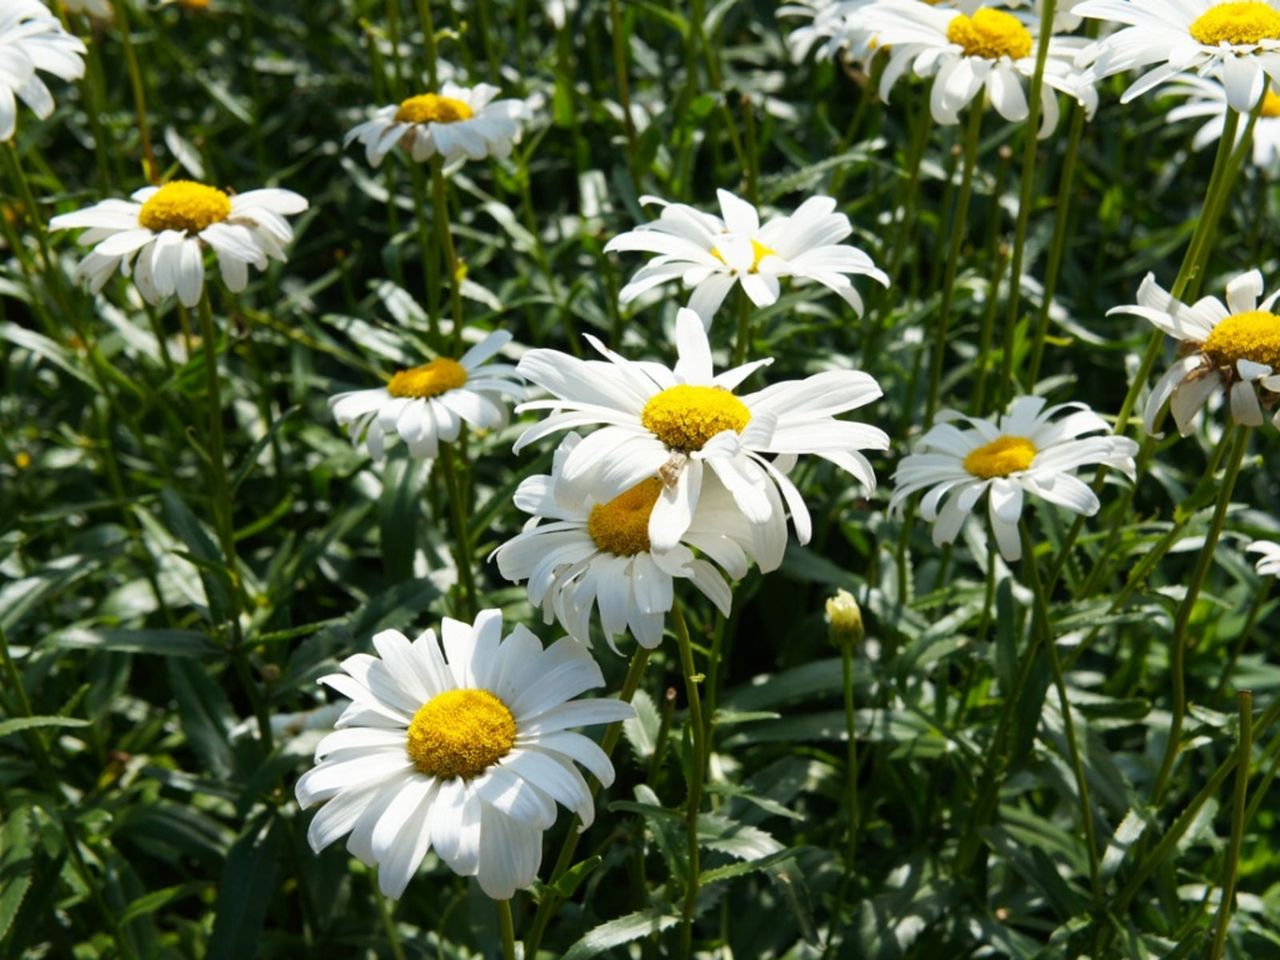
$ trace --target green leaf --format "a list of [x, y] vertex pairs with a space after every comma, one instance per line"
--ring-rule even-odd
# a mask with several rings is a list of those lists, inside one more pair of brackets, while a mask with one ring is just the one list
[[37, 834], [31, 828], [31, 809], [26, 807], [20, 807], [12, 812], [0, 832], [0, 942], [5, 938], [31, 885], [33, 868], [32, 854]]
[[252, 821], [228, 853], [215, 907], [215, 917], [207, 956], [209, 960], [240, 960], [258, 955], [258, 945], [268, 905], [276, 888], [275, 879], [285, 832], [283, 823], [271, 810]]
[[778, 864], [792, 860], [803, 852], [803, 848], [792, 848], [779, 851], [761, 858], [740, 861], [716, 868], [704, 871], [700, 875], [700, 885], [705, 886], [718, 882], [732, 879], [767, 869]]
[[560, 960], [587, 960], [608, 950], [650, 935], [657, 934], [674, 926], [681, 921], [678, 915], [656, 908], [652, 908], [635, 912], [597, 926], [571, 946]]
[[48, 727], [78, 728], [88, 726], [90, 721], [81, 719], [57, 716], [32, 716], [11, 719], [0, 723], [0, 738], [28, 729]]
[[598, 855], [593, 855], [574, 865], [562, 875], [553, 888], [559, 897], [566, 899], [572, 898], [578, 886], [587, 876], [601, 865], [603, 861], [602, 857]]
[[49, 636], [45, 641], [51, 646], [70, 649], [108, 650], [119, 652], [159, 655], [173, 657], [206, 657], [220, 654], [219, 650], [204, 633], [192, 630], [164, 629], [112, 629], [100, 630], [81, 628], [70, 628]]
[[642, 689], [636, 691], [632, 700], [635, 716], [623, 722], [623, 731], [637, 758], [641, 760], [648, 760], [655, 752], [660, 724], [660, 717], [657, 709], [648, 693]]
[[119, 918], [120, 925], [124, 925], [137, 918], [154, 912], [176, 900], [201, 892], [208, 884], [200, 882], [192, 882], [164, 888], [150, 892], [132, 901], [126, 908]]
[[188, 549], [200, 572], [200, 578], [204, 587], [211, 617], [216, 622], [222, 622], [230, 605], [230, 585], [218, 550], [188, 506], [173, 489], [167, 488], [161, 493], [162, 513], [167, 527]]
[[234, 714], [223, 690], [208, 676], [203, 665], [172, 657], [167, 662], [170, 681], [178, 707], [179, 715], [185, 735], [207, 772], [218, 778], [227, 778], [233, 772], [233, 758], [229, 738], [229, 730]]

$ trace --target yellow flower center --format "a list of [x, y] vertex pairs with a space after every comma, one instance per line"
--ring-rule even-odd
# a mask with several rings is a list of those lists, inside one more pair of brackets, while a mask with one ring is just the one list
[[648, 523], [654, 506], [663, 489], [663, 481], [655, 477], [643, 481], [607, 502], [593, 506], [588, 519], [588, 533], [601, 550], [619, 556], [630, 556], [650, 550]]
[[403, 101], [395, 115], [395, 122], [420, 124], [433, 123], [453, 123], [470, 119], [474, 116], [474, 112], [468, 104], [458, 99], [429, 93], [411, 97]]
[[514, 746], [517, 730], [513, 715], [501, 699], [486, 690], [472, 689], [455, 689], [437, 695], [420, 707], [413, 717], [407, 732], [407, 752], [420, 772], [444, 780], [460, 777], [470, 779], [479, 775], [507, 754]]
[[1004, 477], [1016, 472], [1028, 469], [1037, 453], [1037, 447], [1027, 438], [1014, 436], [1002, 436], [991, 442], [975, 449], [966, 456], [963, 465], [966, 471], [975, 476], [985, 479]]
[[223, 191], [191, 181], [173, 181], [163, 186], [144, 203], [139, 214], [139, 224], [152, 231], [176, 230], [195, 235], [214, 223], [226, 221], [231, 214], [231, 200]]
[[1203, 344], [1202, 350], [1217, 367], [1234, 366], [1237, 360], [1243, 359], [1280, 369], [1280, 316], [1266, 311], [1250, 311], [1228, 317], [1217, 324]]
[[387, 385], [388, 392], [395, 397], [430, 398], [463, 386], [468, 380], [467, 370], [457, 361], [447, 358], [438, 358], [423, 365], [395, 373]]
[[704, 445], [716, 435], [726, 430], [741, 433], [750, 420], [750, 413], [747, 407], [729, 391], [719, 387], [707, 386], [678, 385], [662, 391], [651, 398], [641, 412], [641, 423], [671, 449], [686, 452], [701, 450]]
[[1260, 117], [1267, 118], [1273, 118], [1280, 117], [1280, 96], [1272, 90], [1269, 87], [1264, 96], [1260, 113]]
[[1199, 16], [1189, 27], [1189, 33], [1199, 43], [1210, 46], [1217, 46], [1223, 43], [1234, 45], [1252, 45], [1264, 40], [1280, 40], [1280, 13], [1268, 3], [1257, 0], [1246, 0], [1246, 2], [1230, 2], [1217, 4]]
[[[748, 272], [756, 273], [762, 260], [767, 256], [776, 255], [776, 251], [759, 242], [758, 240], [752, 238], [751, 243], [753, 254], [753, 261]], [[717, 247], [713, 247], [710, 251], [711, 255], [723, 263], [727, 263]]]
[[961, 47], [965, 55], [995, 60], [1003, 56], [1019, 59], [1029, 56], [1033, 45], [1032, 35], [1016, 17], [1002, 11], [981, 7], [970, 17], [959, 13], [949, 24], [946, 35], [948, 41]]

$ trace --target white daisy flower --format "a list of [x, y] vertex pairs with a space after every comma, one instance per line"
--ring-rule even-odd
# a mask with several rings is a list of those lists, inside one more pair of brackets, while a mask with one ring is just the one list
[[77, 80], [84, 75], [84, 56], [87, 51], [82, 41], [67, 32], [56, 17], [39, 0], [6, 0], [0, 7], [0, 141], [12, 140], [16, 130], [17, 105], [15, 97], [22, 100], [41, 120], [53, 114], [55, 104], [51, 93], [37, 72], [50, 73], [66, 81]]
[[439, 94], [430, 92], [411, 97], [398, 104], [378, 109], [370, 120], [355, 127], [346, 134], [344, 147], [358, 140], [364, 145], [368, 162], [375, 167], [399, 144], [408, 151], [415, 162], [425, 162], [439, 153], [448, 169], [460, 166], [466, 159], [479, 160], [488, 157], [507, 157], [522, 134], [519, 122], [527, 118], [528, 108], [524, 101], [517, 99], [494, 100], [500, 89], [484, 83], [468, 88], [445, 81]]
[[1249, 544], [1246, 548], [1246, 552], [1261, 554], [1255, 566], [1256, 573], [1261, 576], [1280, 576], [1280, 544], [1272, 541], [1260, 540]]
[[250, 264], [262, 271], [271, 259], [286, 262], [285, 248], [293, 240], [293, 231], [285, 216], [300, 214], [309, 208], [306, 198], [284, 189], [262, 189], [236, 194], [191, 181], [173, 181], [160, 187], [149, 187], [136, 191], [129, 201], [110, 199], [83, 210], [54, 217], [49, 224], [52, 230], [88, 228], [78, 242], [95, 247], [76, 268], [75, 277], [97, 294], [118, 268], [124, 276], [132, 276], [144, 300], [155, 305], [176, 293], [181, 304], [191, 308], [199, 302], [205, 288], [205, 250], [214, 251], [223, 281], [232, 292], [242, 292], [248, 284]]
[[[1169, 84], [1167, 92], [1171, 95], [1185, 97], [1185, 103], [1169, 111], [1166, 116], [1170, 123], [1202, 118], [1206, 120], [1193, 137], [1192, 148], [1198, 151], [1218, 142], [1224, 132], [1228, 103], [1226, 91], [1219, 82], [1194, 75], [1181, 75]], [[1280, 168], [1280, 97], [1269, 84], [1252, 135], [1252, 161], [1255, 166], [1268, 170]], [[1236, 132], [1237, 143], [1245, 135], [1246, 126], [1241, 123]]]
[[[1258, 303], [1263, 290], [1263, 278], [1257, 269], [1235, 277], [1226, 287], [1226, 303], [1208, 295], [1190, 306], [1173, 299], [1149, 273], [1140, 286], [1137, 304], [1115, 307], [1107, 313], [1140, 316], [1181, 342], [1181, 357], [1158, 381], [1149, 398], [1143, 422], [1148, 433], [1155, 434], [1155, 420], [1166, 401], [1183, 437], [1193, 431], [1200, 410], [1216, 393], [1227, 392], [1233, 421], [1246, 426], [1259, 426], [1264, 419], [1258, 389], [1269, 409], [1280, 396], [1280, 317], [1271, 312], [1280, 290]], [[1280, 412], [1272, 421], [1280, 427]]]
[[352, 701], [316, 751], [317, 765], [300, 778], [294, 791], [301, 807], [324, 803], [308, 828], [308, 841], [317, 852], [348, 833], [347, 849], [368, 866], [377, 865], [380, 890], [387, 896], [399, 898], [430, 848], [460, 876], [476, 876], [483, 892], [494, 899], [507, 899], [534, 881], [540, 864], [542, 833], [554, 824], [556, 802], [577, 813], [586, 827], [595, 814], [591, 794], [576, 761], [607, 786], [613, 779], [613, 767], [600, 746], [569, 727], [618, 721], [634, 716], [630, 705], [611, 699], [568, 701], [605, 682], [598, 666], [581, 643], [566, 637], [544, 650], [533, 633], [518, 624], [504, 639], [501, 612], [485, 609], [471, 625], [445, 618], [441, 624], [442, 644], [431, 629], [413, 641], [390, 629], [372, 638], [378, 655], [359, 654], [342, 661], [343, 672], [319, 680]]
[[866, 424], [835, 420], [835, 416], [879, 399], [883, 391], [870, 375], [852, 370], [829, 370], [798, 381], [782, 382], [740, 397], [732, 391], [769, 360], [760, 360], [714, 375], [707, 334], [694, 311], [682, 308], [677, 314], [676, 343], [679, 358], [673, 370], [659, 363], [627, 361], [588, 335], [589, 341], [608, 361], [584, 361], [558, 351], [543, 349], [527, 352], [516, 368], [526, 379], [548, 391], [555, 399], [525, 403], [520, 409], [547, 409], [552, 415], [520, 436], [515, 450], [560, 430], [599, 424], [604, 427], [587, 436], [565, 458], [557, 481], [578, 492], [592, 482], [613, 496], [657, 475], [664, 482], [649, 519], [648, 534], [653, 552], [672, 551], [691, 528], [708, 467], [725, 486], [746, 518], [754, 524], [778, 523], [780, 502], [785, 500], [800, 543], [808, 542], [812, 523], [802, 497], [786, 474], [799, 454], [816, 454], [852, 474], [869, 492], [875, 489], [875, 476], [861, 449], [887, 450], [889, 437], [882, 431]]
[[406, 442], [411, 458], [435, 459], [440, 442], [451, 443], [458, 438], [463, 422], [480, 429], [500, 429], [508, 423], [508, 405], [524, 398], [524, 388], [514, 376], [516, 368], [506, 363], [488, 363], [513, 337], [508, 331], [494, 331], [456, 360], [441, 356], [423, 365], [396, 372], [384, 387], [346, 392], [331, 397], [329, 403], [338, 425], [348, 428], [353, 444], [363, 444], [375, 461], [383, 458], [387, 442], [398, 436]]
[[837, 201], [828, 197], [810, 197], [791, 215], [777, 215], [761, 226], [758, 209], [726, 190], [717, 191], [723, 218], [651, 196], [641, 197], [641, 202], [661, 204], [660, 218], [612, 238], [604, 251], [642, 251], [658, 255], [636, 273], [619, 294], [624, 305], [656, 286], [678, 278], [695, 289], [688, 305], [707, 325], [736, 282], [757, 307], [775, 304], [780, 294], [779, 278], [787, 276], [817, 281], [841, 296], [860, 316], [863, 301], [846, 274], [865, 275], [888, 287], [889, 280], [864, 251], [840, 242], [853, 232], [847, 216], [835, 211]]
[[816, 56], [820, 59], [835, 59], [846, 55], [851, 61], [866, 66], [879, 48], [872, 32], [868, 30], [858, 14], [875, 0], [798, 0], [779, 7], [776, 12], [777, 17], [801, 17], [809, 21], [790, 31], [786, 40], [793, 62], [801, 63], [816, 46]]
[[[526, 478], [515, 493], [515, 505], [532, 517], [523, 532], [494, 551], [502, 576], [513, 581], [528, 580], [529, 602], [542, 608], [546, 624], [555, 619], [576, 639], [589, 645], [591, 613], [597, 606], [604, 635], [615, 652], [614, 638], [627, 631], [644, 647], [652, 649], [662, 641], [665, 618], [672, 608], [675, 578], [688, 579], [728, 617], [733, 593], [717, 565], [733, 580], [746, 576], [754, 554], [767, 552], [765, 563], [776, 569], [786, 544], [781, 505], [777, 505], [778, 523], [763, 525], [767, 542], [762, 542], [715, 476], [705, 477], [702, 493], [689, 526], [673, 549], [663, 554], [652, 550], [648, 532], [650, 515], [662, 491], [664, 482], [654, 475], [616, 496], [589, 490], [585, 497], [567, 492], [558, 480], [565, 461], [582, 441], [571, 432], [556, 452], [553, 473]], [[710, 559], [695, 557], [694, 548]]]
[[[933, 119], [944, 126], [959, 123], [959, 113], [983, 92], [1002, 118], [1014, 123], [1025, 121], [1030, 113], [1026, 89], [1036, 69], [1039, 22], [1032, 14], [1016, 14], [986, 6], [967, 13], [914, 0], [881, 0], [863, 12], [864, 23], [875, 32], [877, 43], [889, 47], [889, 60], [882, 75], [880, 91], [886, 102], [896, 82], [909, 70], [921, 77], [934, 77], [930, 105]], [[1074, 66], [1087, 41], [1082, 38], [1056, 35], [1051, 37], [1043, 78], [1039, 137], [1046, 137], [1056, 128], [1060, 112], [1056, 94], [1061, 92], [1077, 100], [1091, 118], [1098, 102], [1091, 75]]]
[[[1012, 400], [1008, 413], [993, 420], [965, 416], [947, 410], [900, 463], [894, 475], [895, 486], [889, 508], [900, 512], [907, 498], [919, 491], [931, 487], [921, 502], [920, 515], [933, 524], [932, 540], [938, 546], [953, 542], [983, 493], [988, 493], [989, 514], [1000, 554], [1010, 562], [1022, 555], [1018, 527], [1025, 492], [1079, 514], [1093, 516], [1100, 502], [1089, 486], [1075, 475], [1083, 467], [1102, 463], [1134, 479], [1137, 444], [1130, 439], [1111, 435], [1109, 425], [1082, 403], [1059, 404], [1046, 409], [1043, 397], [1022, 396]], [[956, 425], [965, 420], [967, 428]]]
[[1083, 55], [1082, 62], [1092, 62], [1092, 69], [1100, 78], [1134, 69], [1152, 67], [1126, 90], [1121, 99], [1124, 104], [1187, 70], [1222, 80], [1229, 104], [1239, 112], [1248, 112], [1263, 94], [1268, 76], [1280, 83], [1280, 9], [1270, 0], [1089, 0], [1074, 7], [1077, 14], [1126, 26], [1100, 40]]

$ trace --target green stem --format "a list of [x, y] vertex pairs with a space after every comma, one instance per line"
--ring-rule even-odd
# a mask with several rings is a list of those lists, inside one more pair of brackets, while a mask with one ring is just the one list
[[682, 911], [682, 922], [679, 955], [686, 960], [692, 955], [692, 927], [700, 876], [700, 852], [698, 844], [698, 818], [701, 804], [707, 755], [706, 733], [702, 715], [700, 692], [698, 685], [702, 678], [695, 671], [692, 644], [680, 601], [676, 599], [672, 612], [688, 702], [689, 723], [693, 753], [685, 809], [685, 818], [689, 865], [689, 881], [686, 888]]
[[960, 191], [953, 219], [939, 310], [936, 322], [936, 334], [932, 353], [929, 389], [923, 426], [926, 430], [932, 422], [938, 404], [951, 310], [953, 306], [960, 254], [965, 236], [982, 120], [982, 104], [976, 103], [971, 105], [963, 146], [963, 165]]
[[1253, 700], [1251, 691], [1244, 690], [1239, 692], [1239, 732], [1234, 797], [1232, 830], [1225, 864], [1219, 909], [1214, 937], [1209, 955], [1210, 960], [1220, 960], [1223, 956], [1234, 899], [1244, 829], [1247, 817], [1246, 812], [1247, 789], [1251, 765], [1252, 743], [1252, 712]]
[[637, 134], [631, 112], [631, 104], [627, 58], [627, 41], [620, 0], [609, 0], [610, 26], [615, 77], [618, 95], [618, 101], [623, 113], [624, 125], [628, 147], [628, 159], [633, 179], [637, 179], [641, 175], [638, 167], [639, 147]]
[[440, 278], [439, 260], [435, 255], [435, 247], [431, 239], [432, 228], [428, 211], [428, 201], [426, 179], [420, 165], [413, 162], [410, 173], [414, 192], [414, 201], [420, 259], [427, 299], [428, 329], [428, 338], [433, 349], [441, 350], [443, 344], [440, 332], [439, 316], [441, 311]]
[[460, 354], [463, 342], [463, 311], [461, 295], [461, 287], [464, 274], [457, 256], [450, 224], [450, 212], [443, 173], [442, 159], [437, 156], [431, 160], [431, 174], [433, 193], [433, 207], [443, 266], [449, 280], [453, 321], [452, 342]]
[[1212, 565], [1216, 549], [1250, 438], [1249, 428], [1237, 426], [1235, 442], [1226, 470], [1211, 523], [1176, 618], [1171, 643], [1171, 661], [1170, 670], [1173, 687], [1173, 706], [1166, 750], [1152, 790], [1150, 805], [1157, 808], [1171, 774], [1178, 753], [1186, 709], [1185, 660], [1188, 627], [1193, 609]]
[[114, 7], [133, 98], [143, 160], [143, 173], [146, 180], [153, 185], [159, 182], [159, 169], [154, 155], [148, 122], [145, 85], [136, 52], [132, 43], [131, 28], [126, 9], [126, 4], [120, 0], [115, 0]]
[[387, 937], [388, 945], [394, 960], [406, 960], [405, 955], [398, 931], [396, 929], [392, 910], [380, 890], [376, 874], [371, 874], [374, 899], [377, 905], [380, 919]]
[[445, 481], [450, 504], [450, 513], [456, 541], [455, 559], [464, 602], [463, 611], [467, 620], [474, 618], [478, 609], [477, 592], [473, 567], [473, 554], [467, 522], [467, 508], [464, 498], [461, 482], [454, 460], [452, 444], [444, 443], [440, 448], [439, 462]]
[[509, 900], [496, 900], [502, 943], [504, 960], [516, 960], [514, 925], [510, 902]]
[[738, 293], [738, 316], [733, 358], [733, 366], [740, 366], [746, 362], [750, 340], [751, 330], [752, 309], [753, 305], [746, 293], [739, 286]]
[[424, 37], [424, 52], [430, 89], [435, 92], [438, 88], [437, 60], [438, 58], [436, 36], [430, 9], [430, 0], [418, 0], [416, 5]]

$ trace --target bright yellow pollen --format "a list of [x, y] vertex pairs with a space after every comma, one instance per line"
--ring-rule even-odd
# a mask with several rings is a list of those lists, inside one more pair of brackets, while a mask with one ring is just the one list
[[1217, 324], [1203, 344], [1202, 350], [1217, 367], [1234, 367], [1237, 360], [1243, 359], [1275, 368], [1280, 366], [1280, 316], [1266, 311], [1251, 311], [1228, 317]]
[[437, 695], [420, 707], [413, 717], [407, 732], [407, 752], [420, 772], [444, 780], [460, 777], [470, 779], [479, 775], [507, 754], [514, 746], [517, 730], [513, 714], [500, 698], [485, 690], [471, 689], [455, 689]]
[[1016, 472], [1028, 469], [1038, 451], [1035, 445], [1026, 438], [1014, 436], [1003, 436], [970, 452], [965, 458], [963, 465], [966, 471], [975, 476], [985, 479], [1004, 477]]
[[152, 231], [176, 230], [192, 234], [198, 233], [213, 224], [227, 220], [231, 212], [231, 200], [223, 191], [191, 181], [173, 181], [163, 186], [144, 203], [139, 214], [139, 224]]
[[1189, 33], [1199, 43], [1210, 46], [1217, 46], [1223, 43], [1234, 45], [1252, 45], [1264, 40], [1280, 40], [1280, 13], [1269, 4], [1258, 0], [1246, 0], [1246, 2], [1230, 2], [1218, 4], [1199, 16], [1189, 27]]
[[1267, 118], [1273, 118], [1280, 117], [1280, 96], [1269, 88], [1265, 93], [1260, 113], [1260, 117]]
[[599, 548], [606, 552], [625, 557], [649, 551], [648, 522], [654, 506], [663, 489], [663, 481], [655, 477], [643, 481], [607, 502], [593, 506], [588, 519], [588, 533]]
[[662, 391], [651, 398], [641, 412], [641, 423], [670, 449], [685, 452], [698, 451], [716, 435], [726, 430], [741, 433], [750, 420], [750, 413], [747, 407], [729, 391], [719, 387], [707, 386], [678, 385]]
[[423, 365], [395, 373], [387, 385], [388, 392], [395, 397], [430, 398], [463, 386], [468, 380], [467, 370], [457, 361], [447, 358], [438, 358]]
[[474, 112], [468, 104], [458, 99], [430, 93], [411, 97], [403, 101], [395, 115], [395, 122], [420, 124], [433, 123], [453, 123], [470, 119], [474, 116]]
[[[761, 243], [752, 237], [751, 242], [753, 254], [753, 261], [748, 272], [757, 273], [761, 262], [766, 256], [776, 255], [776, 251]], [[722, 262], [727, 264], [718, 248], [714, 247], [709, 251], [714, 257]]]
[[959, 13], [949, 24], [946, 35], [948, 41], [961, 47], [966, 56], [996, 60], [1005, 55], [1015, 60], [1030, 56], [1033, 44], [1032, 36], [1025, 26], [1015, 17], [1002, 11], [981, 7], [970, 17]]

